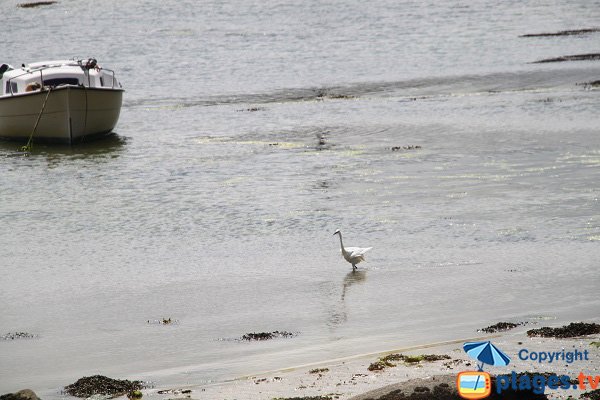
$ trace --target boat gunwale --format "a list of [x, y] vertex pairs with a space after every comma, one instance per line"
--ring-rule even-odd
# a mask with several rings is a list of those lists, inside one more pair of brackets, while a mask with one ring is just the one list
[[79, 85], [70, 85], [61, 85], [54, 87], [50, 86], [46, 86], [40, 90], [33, 91], [29, 92], [22, 92], [4, 95], [0, 96], [0, 101], [7, 99], [19, 97], [30, 96], [34, 95], [47, 94], [48, 90], [56, 91], [58, 90], [69, 89], [89, 91], [110, 91], [125, 92], [125, 89], [121, 88], [99, 87], [90, 87]]

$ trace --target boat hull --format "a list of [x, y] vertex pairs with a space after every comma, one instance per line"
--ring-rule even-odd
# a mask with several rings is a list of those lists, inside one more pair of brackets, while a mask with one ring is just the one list
[[[89, 137], [101, 135], [111, 132], [118, 122], [122, 103], [123, 89], [90, 88], [78, 86], [62, 86], [52, 89], [49, 95], [47, 90], [0, 97], [0, 138], [11, 140], [27, 140], [33, 132], [33, 141], [73, 143]], [[33, 131], [46, 98], [46, 104], [34, 133]]]

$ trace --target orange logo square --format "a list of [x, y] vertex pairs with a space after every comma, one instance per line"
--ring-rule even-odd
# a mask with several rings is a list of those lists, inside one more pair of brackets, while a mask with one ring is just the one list
[[488, 397], [491, 393], [491, 380], [490, 376], [487, 372], [479, 371], [465, 371], [458, 374], [456, 382], [459, 395], [465, 399], [482, 399]]

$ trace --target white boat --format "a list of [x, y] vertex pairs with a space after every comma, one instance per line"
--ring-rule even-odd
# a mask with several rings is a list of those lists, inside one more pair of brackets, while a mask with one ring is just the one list
[[33, 141], [73, 143], [89, 137], [102, 135], [111, 132], [117, 124], [122, 103], [123, 89], [112, 70], [99, 67], [95, 59], [86, 60], [64, 60], [40, 62], [24, 65], [20, 68], [14, 68], [6, 64], [0, 64], [0, 138], [11, 140], [28, 140], [31, 135]]

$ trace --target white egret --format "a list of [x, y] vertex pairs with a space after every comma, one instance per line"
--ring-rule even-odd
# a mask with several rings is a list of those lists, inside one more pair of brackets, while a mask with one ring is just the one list
[[351, 247], [344, 247], [342, 239], [342, 235], [339, 229], [334, 232], [333, 236], [334, 235], [339, 234], [341, 250], [343, 256], [346, 261], [352, 264], [353, 270], [357, 269], [356, 265], [362, 261], [365, 261], [364, 254], [368, 251], [372, 249], [372, 247], [365, 248]]

